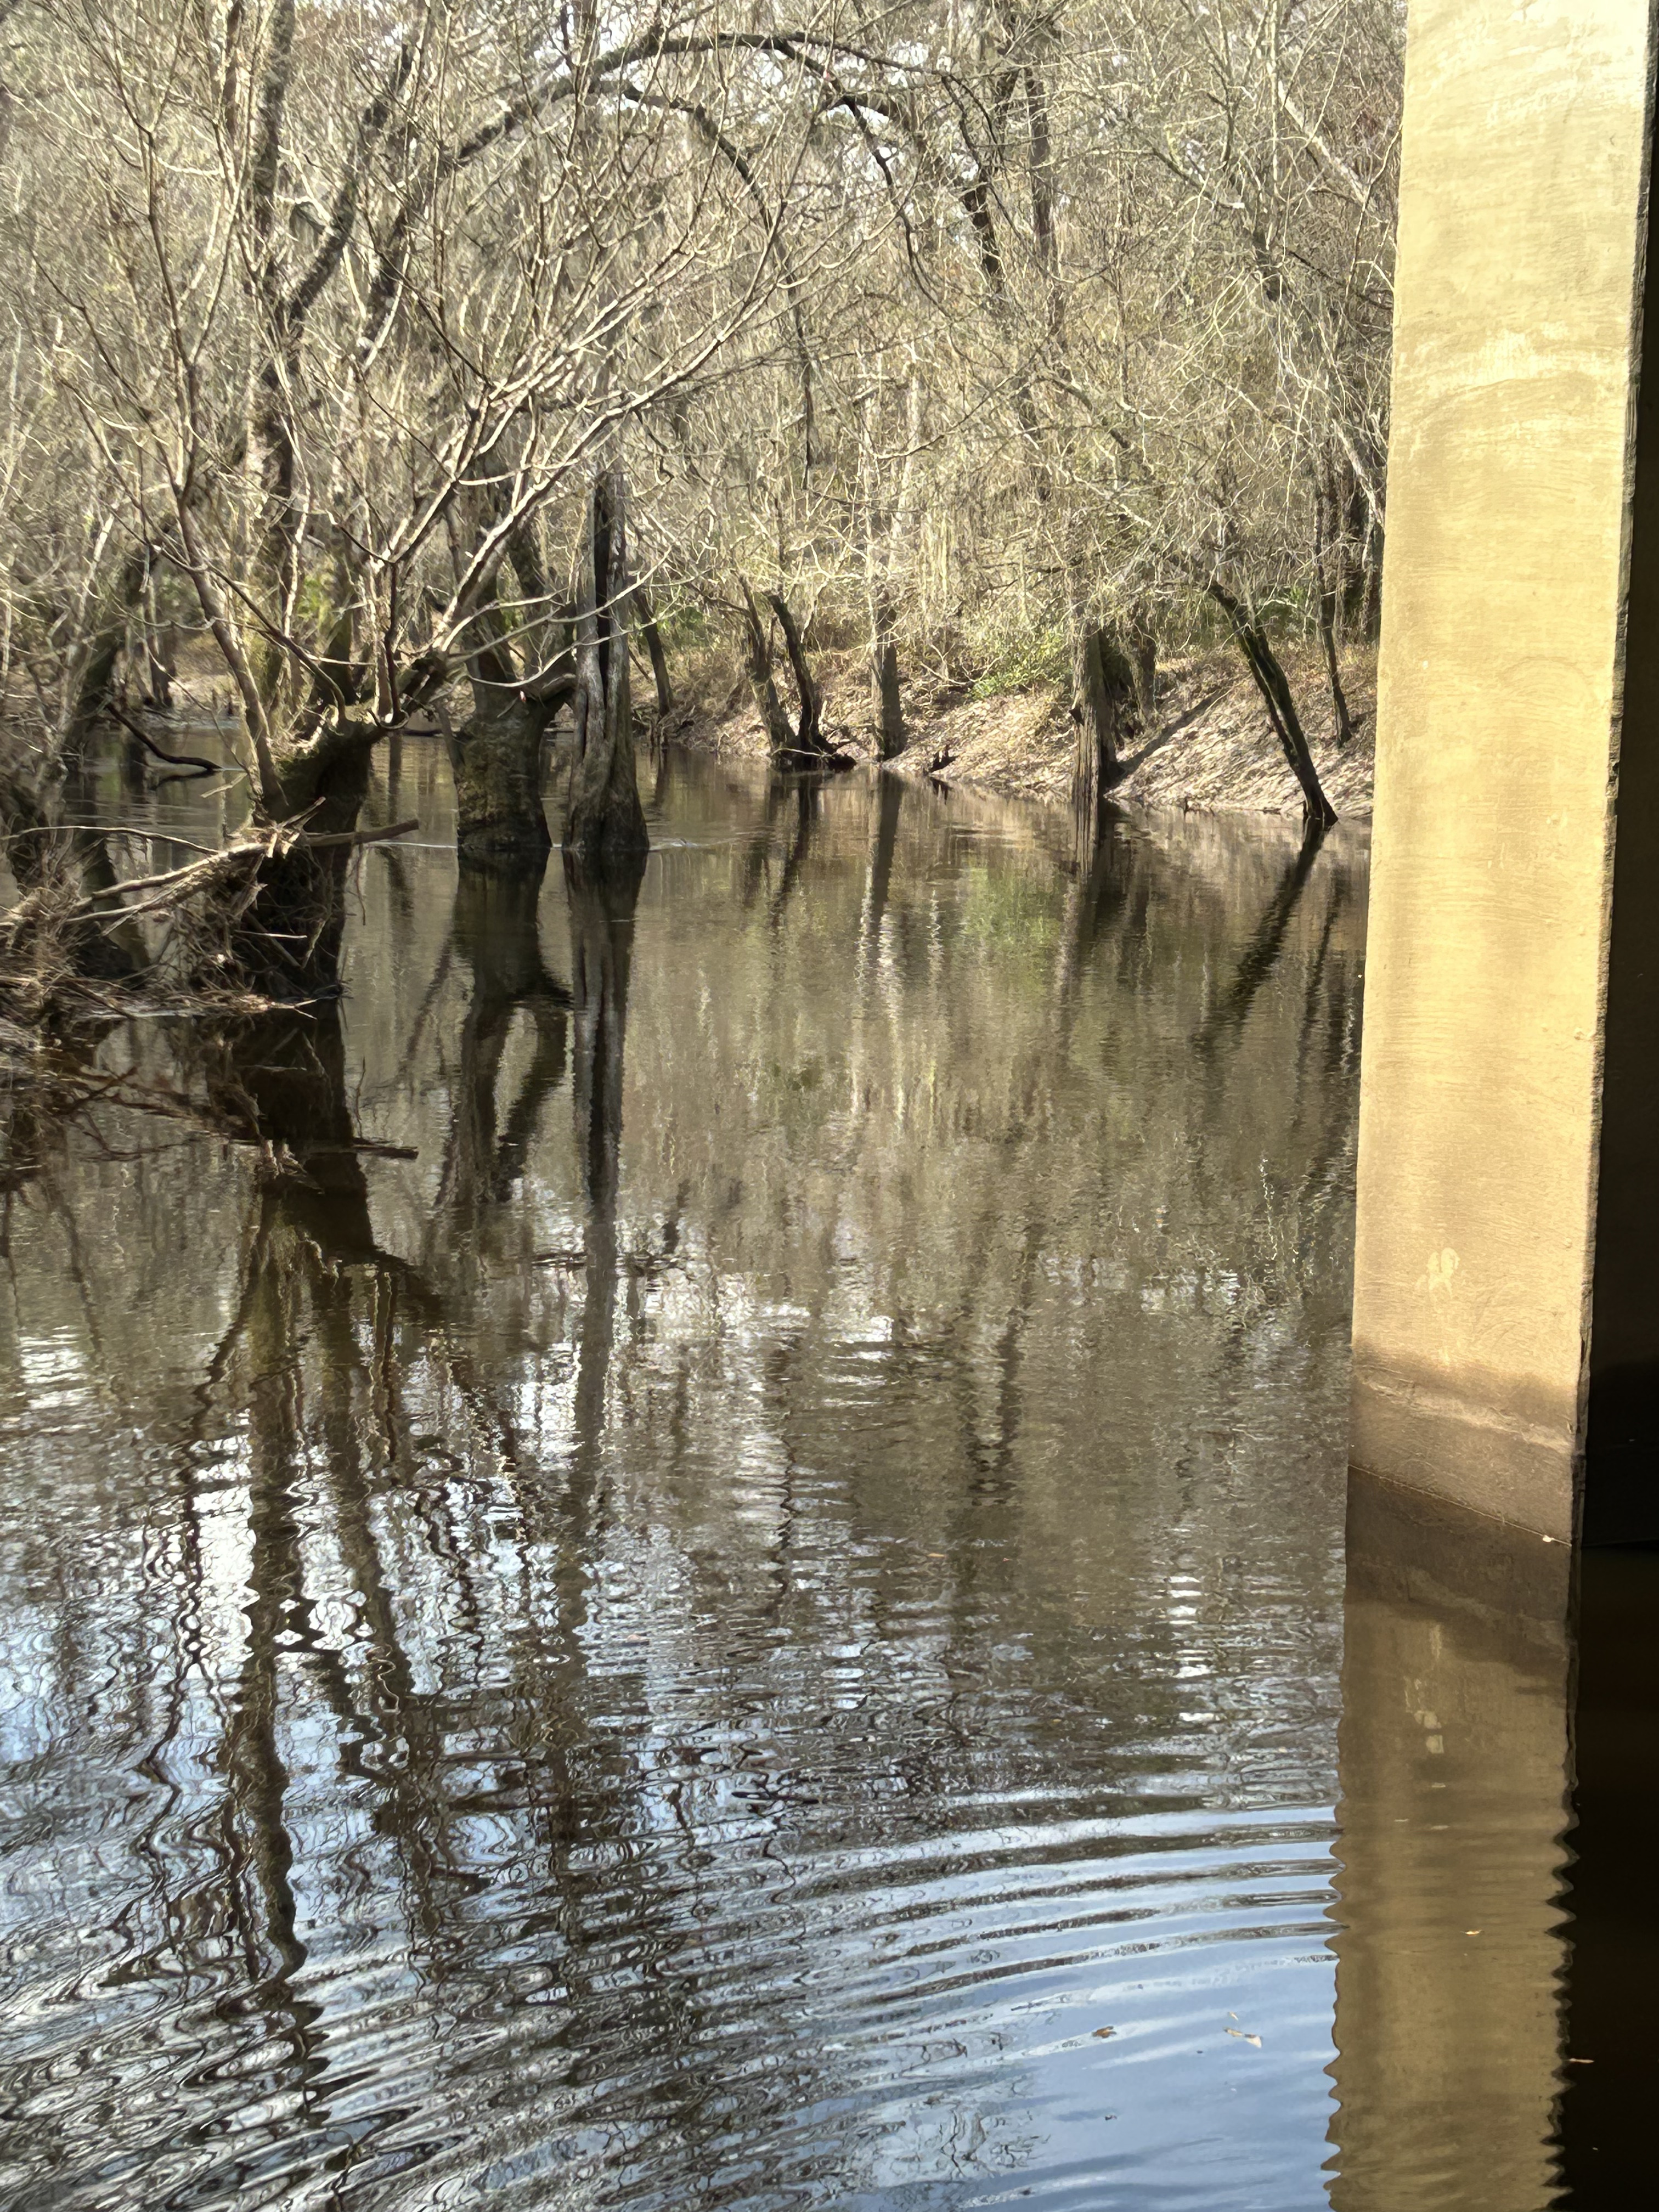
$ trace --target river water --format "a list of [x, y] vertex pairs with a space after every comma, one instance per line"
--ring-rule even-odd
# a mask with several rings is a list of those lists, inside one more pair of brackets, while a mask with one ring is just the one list
[[[786, 784], [672, 754], [655, 770], [652, 856], [635, 897], [457, 872], [436, 748], [406, 741], [374, 794], [380, 819], [419, 814], [417, 838], [362, 856], [341, 1006], [237, 1032], [135, 1024], [104, 1049], [145, 1093], [18, 1143], [6, 1201], [0, 1352], [4, 2008], [0, 2193], [15, 2208], [884, 2208], [1544, 2207], [1563, 2186], [1566, 1647], [1539, 1605], [1455, 1608], [1380, 1506], [1345, 1551], [1347, 1297], [1367, 849], [1360, 830], [1304, 850], [1289, 824], [1175, 817], [1115, 820], [1081, 868], [1060, 817], [871, 776]], [[202, 840], [225, 800], [184, 787], [112, 803], [154, 831]], [[191, 856], [156, 834], [132, 842], [135, 869]]]

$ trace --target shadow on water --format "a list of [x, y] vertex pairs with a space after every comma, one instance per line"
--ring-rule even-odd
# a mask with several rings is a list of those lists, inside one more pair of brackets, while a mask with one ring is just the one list
[[[1323, 823], [1311, 820], [1305, 824], [1299, 848], [1285, 866], [1280, 880], [1266, 905], [1226, 990], [1218, 996], [1194, 1039], [1195, 1051], [1206, 1057], [1213, 1056], [1222, 1038], [1240, 1031], [1256, 998], [1279, 963], [1291, 921], [1306, 891], [1328, 830]], [[1326, 919], [1328, 931], [1346, 888], [1340, 874], [1334, 878]]]
[[798, 887], [822, 816], [826, 778], [822, 773], [774, 773], [769, 779], [763, 817], [750, 837], [744, 873], [742, 903], [745, 910], [755, 904], [764, 887], [769, 893], [766, 906], [768, 926], [775, 932], [780, 926], [791, 897]]
[[1565, 1895], [1571, 1953], [1565, 1993], [1565, 2065], [1557, 2136], [1567, 2203], [1580, 2212], [1599, 2212], [1650, 2201], [1659, 2179], [1651, 2118], [1658, 2065], [1648, 2024], [1659, 1981], [1659, 1918], [1653, 1904], [1654, 1838], [1659, 1832], [1659, 1548], [1611, 1548], [1585, 1552], [1580, 1563], [1573, 1736], [1575, 1773], [1571, 1859]]

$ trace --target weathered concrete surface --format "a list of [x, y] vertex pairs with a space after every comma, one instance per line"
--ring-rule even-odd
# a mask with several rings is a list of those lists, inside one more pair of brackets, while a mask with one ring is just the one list
[[[1659, 1201], [1653, 976], [1659, 849], [1653, 614], [1659, 569], [1634, 428], [1650, 124], [1650, 0], [1412, 0], [1409, 24], [1375, 834], [1361, 1115], [1355, 1303], [1354, 1462], [1544, 1534], [1573, 1534], [1594, 1370], [1639, 1491], [1658, 1347]], [[1601, 1152], [1602, 1054], [1626, 1110]], [[1622, 951], [1607, 982], [1616, 831]], [[1632, 659], [1625, 664], [1625, 604], [1632, 576]], [[1595, 1297], [1598, 1196], [1603, 1293]]]

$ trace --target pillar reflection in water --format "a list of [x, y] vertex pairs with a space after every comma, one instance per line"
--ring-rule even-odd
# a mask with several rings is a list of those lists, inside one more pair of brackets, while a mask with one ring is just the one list
[[1330, 2202], [1335, 2212], [1540, 2212], [1559, 2201], [1561, 2183], [1555, 2136], [1563, 2069], [1563, 1983], [1569, 1957], [1564, 1890], [1570, 1758], [1571, 1558], [1568, 1550], [1355, 1475], [1351, 1479], [1340, 1761], [1337, 1988]]
[[1573, 1849], [1566, 1896], [1571, 1943], [1566, 2007], [1567, 2063], [1560, 2112], [1561, 2164], [1571, 2212], [1617, 2212], [1655, 2201], [1659, 2161], [1652, 2117], [1659, 2060], [1652, 2014], [1659, 1978], [1659, 1921], [1653, 1902], [1654, 1838], [1659, 1830], [1659, 1547], [1587, 1550], [1579, 1564]]

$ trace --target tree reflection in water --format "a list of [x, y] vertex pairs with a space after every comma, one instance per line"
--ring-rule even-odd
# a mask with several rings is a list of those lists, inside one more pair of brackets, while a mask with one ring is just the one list
[[[25, 1870], [15, 1895], [28, 2026], [0, 2069], [27, 2146], [8, 2185], [21, 2205], [221, 2204], [957, 2205], [1005, 2186], [1078, 2203], [1151, 2184], [1241, 2205], [1323, 2158], [1330, 1970], [1320, 1966], [1334, 1788], [1347, 1203], [1360, 860], [1339, 836], [1309, 869], [1283, 834], [1119, 820], [1068, 881], [1060, 823], [878, 780], [746, 781], [664, 757], [661, 834], [645, 878], [465, 873], [429, 855], [370, 856], [345, 1003], [149, 1054], [216, 1136], [121, 1112], [79, 1123], [15, 1201], [7, 1658], [27, 1694], [6, 1739]], [[1236, 2076], [1225, 2014], [1249, 2008], [1269, 2032]], [[412, 740], [398, 771], [433, 805]]]

